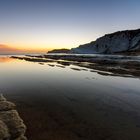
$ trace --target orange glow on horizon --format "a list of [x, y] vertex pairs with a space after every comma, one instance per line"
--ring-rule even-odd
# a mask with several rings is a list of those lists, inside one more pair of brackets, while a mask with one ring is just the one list
[[51, 48], [46, 47], [34, 46], [36, 45], [32, 46], [34, 45], [27, 46], [19, 45], [10, 45], [0, 44], [0, 51], [1, 55], [3, 53], [45, 53], [53, 49], [54, 48], [49, 47]]
[[[25, 52], [29, 53], [27, 52], [32, 53], [33, 51], [33, 53], [37, 52], [35, 53], [41, 53], [41, 52], [45, 53], [49, 51], [54, 49], [58, 49], [65, 48], [70, 49], [70, 47], [64, 47], [67, 45], [59, 45], [61, 46], [57, 45], [51, 45], [53, 44], [47, 45], [43, 44], [39, 45], [40, 44], [35, 45], [31, 44], [30, 45], [24, 44], [26, 45], [11, 44], [13, 45], [4, 45], [9, 47], [7, 48], [11, 48], [9, 49], [12, 50], [16, 52], [23, 52], [27, 53]], [[47, 47], [48, 46], [50, 47]]]

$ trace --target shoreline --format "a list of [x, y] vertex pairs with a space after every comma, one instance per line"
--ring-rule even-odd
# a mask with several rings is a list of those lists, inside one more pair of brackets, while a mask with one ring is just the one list
[[[47, 140], [45, 139], [54, 140], [104, 140], [108, 139], [113, 140], [137, 140], [140, 136], [140, 122], [139, 117], [140, 115], [139, 80], [138, 76], [115, 73], [100, 70], [109, 69], [109, 64], [104, 64], [104, 65], [86, 62], [71, 61], [65, 60], [60, 60], [23, 56], [21, 56], [12, 60], [10, 67], [8, 62], [6, 66], [5, 65], [6, 72], [13, 71], [13, 66], [15, 73], [8, 75], [3, 75], [3, 78], [7, 79], [6, 84], [1, 81], [5, 86], [5, 89], [1, 86], [4, 90], [3, 92], [6, 97], [17, 105], [18, 110], [27, 127], [26, 137], [31, 140]], [[132, 78], [125, 78], [125, 76], [129, 76]], [[116, 69], [116, 64], [112, 67]], [[6, 69], [8, 65], [10, 69]], [[17, 73], [19, 77], [16, 77]], [[90, 67], [92, 68], [85, 68]]]
[[115, 76], [115, 75], [117, 76], [139, 77], [140, 75], [140, 57], [122, 56], [106, 56], [88, 56], [70, 55], [41, 55], [35, 56], [31, 55], [27, 55], [23, 57], [15, 56], [11, 56], [11, 58], [23, 60], [33, 62], [37, 62], [42, 64], [44, 63], [55, 62], [64, 66], [73, 65], [77, 65], [77, 66], [86, 68], [91, 69], [91, 71], [95, 70], [103, 72], [108, 72], [104, 75], [109, 74]]

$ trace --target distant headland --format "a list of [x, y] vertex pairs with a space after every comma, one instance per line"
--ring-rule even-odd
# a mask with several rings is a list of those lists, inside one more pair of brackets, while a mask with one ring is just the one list
[[140, 29], [135, 29], [137, 30], [129, 30], [114, 32], [116, 33], [107, 34], [99, 38], [95, 41], [93, 41], [89, 43], [82, 45], [78, 46], [80, 47], [69, 49], [57, 49], [47, 52], [50, 53], [68, 53], [85, 54], [114, 54], [118, 53], [131, 54], [140, 54]]

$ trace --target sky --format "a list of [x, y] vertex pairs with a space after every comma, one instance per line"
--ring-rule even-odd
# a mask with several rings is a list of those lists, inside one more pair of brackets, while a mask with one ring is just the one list
[[72, 48], [77, 47], [81, 44], [84, 44], [92, 41], [105, 34], [110, 33], [121, 30], [134, 29], [140, 28], [140, 20], [139, 16], [140, 12], [140, 0], [0, 0], [0, 53], [21, 52], [46, 52], [49, 50], [63, 48]]

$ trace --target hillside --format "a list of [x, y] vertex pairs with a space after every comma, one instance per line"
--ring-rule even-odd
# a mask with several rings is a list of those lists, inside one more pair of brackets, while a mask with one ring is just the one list
[[120, 53], [125, 52], [123, 53], [134, 52], [140, 52], [140, 29], [136, 29], [138, 30], [129, 30], [121, 31], [109, 34], [107, 34], [104, 36], [97, 39], [97, 40], [87, 44], [81, 45], [80, 46], [76, 48], [72, 48], [71, 51], [73, 53], [90, 54], [96, 53], [107, 54]]

